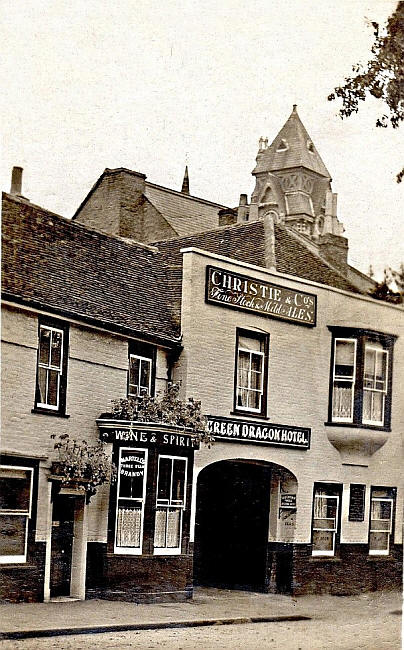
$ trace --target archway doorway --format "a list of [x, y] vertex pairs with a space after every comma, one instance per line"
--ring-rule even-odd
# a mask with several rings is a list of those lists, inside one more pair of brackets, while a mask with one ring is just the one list
[[194, 584], [208, 586], [259, 591], [267, 591], [268, 583], [267, 558], [271, 473], [270, 464], [241, 460], [217, 462], [203, 469], [199, 474], [197, 488], [194, 561]]

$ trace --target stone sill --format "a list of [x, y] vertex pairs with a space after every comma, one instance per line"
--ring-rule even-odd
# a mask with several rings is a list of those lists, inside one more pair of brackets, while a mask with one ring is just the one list
[[0, 572], [3, 570], [14, 570], [18, 569], [29, 570], [37, 570], [38, 567], [35, 565], [24, 563], [12, 563], [8, 564], [4, 563], [5, 564], [0, 564]]
[[57, 411], [50, 410], [38, 408], [34, 408], [30, 410], [32, 414], [34, 414], [50, 416], [62, 418], [66, 418], [64, 419], [70, 418], [70, 415], [68, 414]]

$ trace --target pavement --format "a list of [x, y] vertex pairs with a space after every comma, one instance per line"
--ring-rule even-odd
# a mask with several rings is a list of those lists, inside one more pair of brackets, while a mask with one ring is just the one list
[[66, 599], [56, 599], [48, 603], [38, 603], [0, 604], [0, 640], [18, 639], [135, 630], [146, 630], [262, 622], [318, 620], [325, 619], [333, 612], [341, 621], [345, 618], [352, 620], [365, 617], [371, 618], [376, 614], [400, 614], [402, 607], [402, 594], [396, 591], [388, 592], [373, 592], [352, 596], [313, 595], [296, 597], [291, 596], [209, 588], [196, 588], [193, 599], [179, 603], [174, 602], [164, 603], [142, 604], [97, 599], [78, 601]]

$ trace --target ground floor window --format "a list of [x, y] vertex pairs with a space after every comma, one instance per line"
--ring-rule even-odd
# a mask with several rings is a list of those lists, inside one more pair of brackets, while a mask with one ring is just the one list
[[0, 563], [25, 563], [27, 558], [28, 521], [31, 516], [32, 500], [33, 470], [25, 467], [4, 465], [0, 467]]
[[142, 550], [143, 524], [146, 486], [147, 464], [147, 449], [119, 448], [119, 460], [115, 536], [115, 553], [128, 554], [141, 554]]
[[312, 552], [313, 556], [335, 556], [336, 540], [339, 524], [339, 513], [340, 493], [338, 487], [316, 484], [314, 490], [313, 516], [312, 533]]
[[179, 457], [160, 455], [158, 462], [158, 472], [155, 526], [154, 543], [155, 554], [177, 554], [181, 552], [182, 530], [183, 513], [185, 508], [185, 493], [187, 466], [187, 459]]
[[393, 529], [393, 522], [395, 498], [395, 490], [391, 488], [373, 488], [372, 486], [371, 491], [370, 518], [369, 537], [369, 555], [388, 555], [390, 551], [390, 546]]

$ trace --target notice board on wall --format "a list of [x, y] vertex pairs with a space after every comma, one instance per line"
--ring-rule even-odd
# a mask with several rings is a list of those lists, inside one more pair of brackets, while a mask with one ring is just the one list
[[366, 486], [363, 484], [351, 484], [350, 487], [349, 512], [349, 521], [358, 522], [364, 521], [365, 507], [365, 498]]

